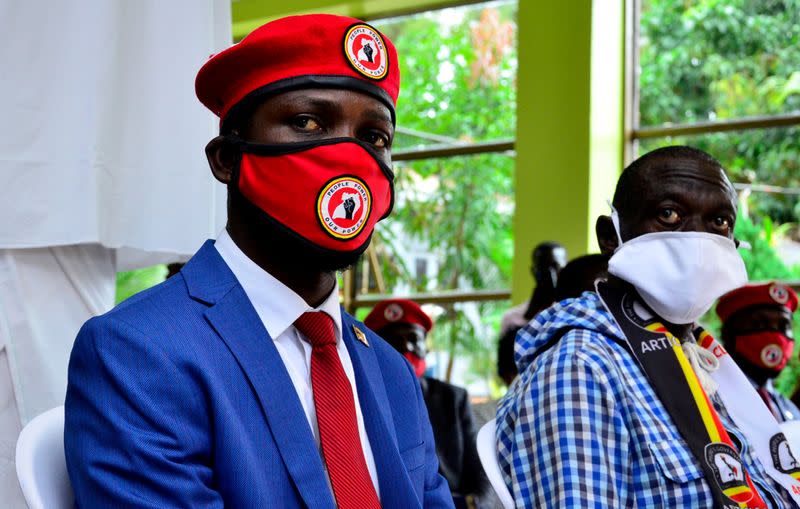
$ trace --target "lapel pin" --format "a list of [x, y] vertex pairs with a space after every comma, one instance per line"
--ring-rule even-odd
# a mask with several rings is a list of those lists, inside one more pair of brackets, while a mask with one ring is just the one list
[[352, 328], [357, 340], [364, 344], [365, 346], [369, 347], [369, 343], [364, 332], [360, 330], [357, 326], [353, 325]]

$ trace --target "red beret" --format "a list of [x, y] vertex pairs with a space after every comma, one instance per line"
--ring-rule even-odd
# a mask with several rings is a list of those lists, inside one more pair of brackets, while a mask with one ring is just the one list
[[315, 14], [287, 17], [270, 22], [254, 30], [240, 42], [211, 57], [198, 72], [195, 84], [197, 96], [203, 104], [220, 118], [222, 123], [237, 104], [281, 92], [305, 88], [346, 88], [368, 93], [385, 103], [395, 119], [394, 109], [399, 91], [399, 72], [396, 50], [391, 41], [374, 28], [357, 19], [329, 14]]
[[723, 322], [737, 312], [748, 307], [760, 305], [770, 305], [785, 306], [792, 314], [798, 307], [798, 296], [790, 287], [775, 282], [760, 284], [750, 284], [734, 290], [721, 297], [715, 310]]
[[406, 299], [390, 299], [379, 302], [367, 316], [364, 321], [365, 325], [374, 331], [378, 331], [384, 327], [392, 323], [409, 323], [416, 324], [424, 328], [426, 332], [431, 330], [433, 324], [431, 319], [422, 309], [417, 303]]

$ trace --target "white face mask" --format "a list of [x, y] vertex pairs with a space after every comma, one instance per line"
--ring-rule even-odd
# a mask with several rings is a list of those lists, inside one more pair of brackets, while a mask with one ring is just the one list
[[726, 293], [745, 284], [748, 280], [744, 263], [733, 241], [723, 236], [701, 232], [660, 232], [644, 234], [622, 243], [620, 232], [618, 212], [612, 208], [612, 218], [620, 244], [609, 261], [608, 272], [633, 285], [647, 304], [662, 318], [671, 323], [678, 324], [693, 323], [710, 309], [715, 300]]

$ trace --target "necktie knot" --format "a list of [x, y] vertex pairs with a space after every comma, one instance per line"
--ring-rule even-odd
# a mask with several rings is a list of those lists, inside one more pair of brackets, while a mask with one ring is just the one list
[[305, 312], [294, 323], [295, 327], [301, 332], [304, 337], [312, 347], [319, 347], [336, 343], [335, 326], [333, 319], [327, 313], [321, 312]]

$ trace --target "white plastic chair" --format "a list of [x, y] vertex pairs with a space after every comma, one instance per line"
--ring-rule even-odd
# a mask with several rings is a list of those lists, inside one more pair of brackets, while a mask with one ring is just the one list
[[476, 438], [478, 455], [488, 479], [498, 498], [505, 509], [515, 509], [513, 498], [504, 481], [498, 460], [497, 461], [495, 434], [496, 425], [494, 418], [480, 428]]
[[30, 509], [65, 509], [72, 508], [74, 504], [74, 497], [69, 480], [66, 466], [63, 437], [64, 423], [64, 406], [59, 406], [37, 416], [26, 425], [21, 432], [16, 444], [16, 472], [24, 496]]

